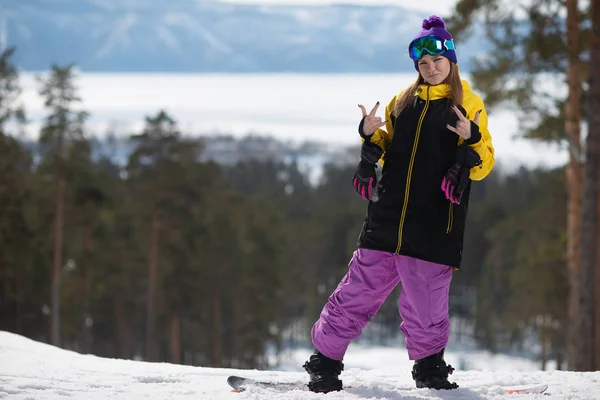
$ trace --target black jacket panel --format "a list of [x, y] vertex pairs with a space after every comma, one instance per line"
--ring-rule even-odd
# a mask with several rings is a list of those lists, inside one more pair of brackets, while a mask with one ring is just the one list
[[382, 173], [374, 198], [369, 202], [367, 216], [357, 243], [359, 247], [392, 252], [458, 268], [460, 267], [464, 229], [470, 189], [470, 183], [465, 191], [460, 205], [451, 204], [441, 189], [442, 179], [455, 160], [458, 136], [446, 128], [447, 123], [455, 126], [458, 118], [453, 110], [449, 99], [424, 100], [415, 96], [415, 101], [394, 120], [394, 133], [390, 144], [386, 151]]

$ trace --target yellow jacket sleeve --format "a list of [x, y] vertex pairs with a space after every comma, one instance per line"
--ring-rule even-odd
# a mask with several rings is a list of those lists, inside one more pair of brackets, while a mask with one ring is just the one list
[[467, 113], [466, 117], [474, 122], [477, 111], [481, 110], [479, 117], [479, 130], [481, 134], [481, 138], [478, 142], [468, 145], [478, 153], [482, 161], [482, 165], [473, 167], [470, 172], [470, 179], [476, 181], [484, 179], [491, 171], [495, 165], [494, 152], [491, 135], [488, 129], [488, 116], [483, 102], [480, 97], [471, 92], [468, 92], [469, 95], [464, 98], [463, 105]]

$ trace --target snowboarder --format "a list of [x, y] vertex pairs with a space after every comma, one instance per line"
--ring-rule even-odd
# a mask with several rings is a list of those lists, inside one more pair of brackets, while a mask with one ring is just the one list
[[[353, 179], [354, 188], [368, 202], [367, 214], [359, 236], [357, 249], [350, 260], [348, 272], [330, 296], [311, 332], [315, 352], [303, 366], [310, 376], [309, 389], [315, 392], [328, 392], [342, 389], [343, 358], [350, 342], [358, 337], [397, 284], [403, 285], [398, 306], [409, 359], [414, 360], [412, 375], [418, 388], [453, 389], [459, 386], [447, 379], [454, 369], [444, 361], [444, 353], [449, 334], [448, 300], [452, 272], [460, 268], [463, 245], [463, 239], [471, 182], [484, 179], [494, 167], [494, 150], [487, 126], [488, 119], [483, 101], [460, 76], [453, 39], [441, 18], [432, 16], [422, 22], [422, 29], [408, 45], [409, 54], [418, 73], [417, 80], [393, 98], [385, 108], [385, 121], [376, 115], [379, 103], [367, 114], [365, 107], [359, 104], [363, 117], [359, 125], [359, 133], [362, 139], [361, 157]], [[379, 164], [383, 164], [380, 176], [376, 173]]]

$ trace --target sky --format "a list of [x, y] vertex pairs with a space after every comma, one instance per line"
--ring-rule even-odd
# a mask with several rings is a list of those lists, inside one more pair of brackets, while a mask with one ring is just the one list
[[268, 4], [291, 5], [317, 5], [347, 3], [369, 5], [395, 5], [417, 10], [431, 11], [443, 15], [448, 15], [456, 3], [456, 0], [429, 0], [425, 1], [405, 0], [219, 0], [223, 2], [254, 4]]
[[[584, 373], [552, 370], [540, 371], [538, 365], [529, 360], [451, 346], [446, 353], [446, 360], [457, 370], [450, 376], [461, 388], [450, 391], [438, 391], [430, 389], [416, 389], [410, 374], [412, 364], [402, 344], [388, 347], [375, 347], [352, 343], [344, 360], [345, 368], [341, 378], [348, 388], [341, 392], [332, 392], [325, 396], [300, 389], [285, 393], [257, 387], [240, 393], [233, 393], [226, 382], [228, 375], [240, 375], [262, 380], [285, 382], [298, 382], [303, 388], [308, 376], [300, 367], [311, 353], [310, 349], [288, 350], [280, 354], [281, 365], [275, 370], [243, 370], [111, 359], [75, 353], [0, 330], [0, 397], [15, 400], [43, 399], [48, 400], [104, 400], [108, 399], [149, 400], [322, 400], [421, 400], [503, 400], [510, 398], [556, 400], [588, 400], [598, 398], [600, 371]], [[544, 395], [523, 394], [510, 396], [506, 394], [506, 388], [545, 384], [549, 386]]]

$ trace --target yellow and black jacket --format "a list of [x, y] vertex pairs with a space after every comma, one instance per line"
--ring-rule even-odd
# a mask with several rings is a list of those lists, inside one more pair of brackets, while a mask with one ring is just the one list
[[[392, 114], [398, 95], [391, 100], [385, 109], [386, 129], [378, 129], [369, 140], [384, 149], [382, 174], [373, 197], [369, 202], [367, 215], [358, 240], [358, 247], [396, 253], [460, 269], [464, 231], [470, 191], [470, 182], [465, 190], [460, 205], [452, 204], [445, 196], [441, 188], [442, 179], [455, 160], [456, 147], [464, 141], [453, 132], [447, 129], [446, 124], [455, 126], [459, 116], [452, 110], [448, 85], [442, 84], [437, 86], [421, 85], [415, 95], [415, 101], [395, 118]], [[480, 109], [479, 132], [472, 132], [472, 139], [466, 143], [480, 155], [482, 164], [471, 169], [470, 180], [480, 180], [487, 176], [494, 166], [494, 150], [490, 133], [487, 128], [488, 118], [482, 99], [471, 91], [469, 84], [463, 80], [463, 102], [461, 110], [470, 120], [474, 120], [476, 112]], [[475, 124], [472, 129], [477, 130]]]

